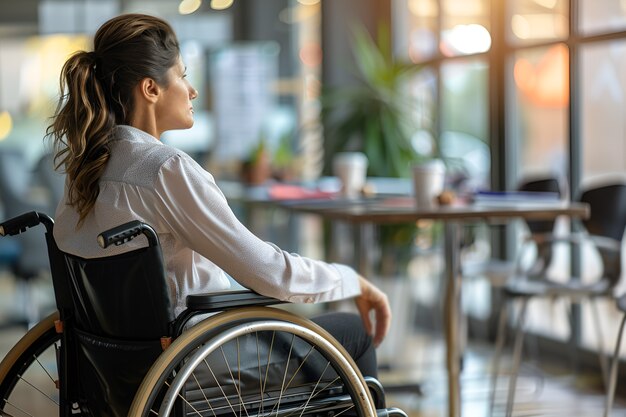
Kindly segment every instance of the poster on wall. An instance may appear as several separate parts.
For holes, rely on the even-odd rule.
[[[216,144],[214,154],[218,160],[225,161],[246,159],[262,138],[264,124],[276,105],[276,94],[272,89],[278,78],[278,58],[279,46],[272,42],[256,42],[252,43],[237,44],[219,49],[211,54],[211,86],[216,135]]]

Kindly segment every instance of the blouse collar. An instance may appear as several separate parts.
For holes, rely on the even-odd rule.
[[[115,132],[114,139],[123,140],[133,141],[163,144],[158,139],[142,130],[128,125],[117,125]]]

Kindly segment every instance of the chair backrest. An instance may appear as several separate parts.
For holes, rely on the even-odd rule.
[[[157,234],[152,228],[138,221],[131,222],[105,232],[97,237],[101,246],[124,243],[142,234],[147,238],[148,247],[114,256],[91,259],[85,259],[62,252],[53,237],[54,222],[49,216],[33,211],[3,221],[0,225],[0,236],[15,236],[42,223],[46,229],[45,238],[57,305],[60,315],[63,342],[59,354],[59,370],[61,415],[72,414],[67,406],[77,403],[88,415],[125,417],[140,383],[169,340],[175,319],[169,288]],[[45,258],[45,251],[39,255]]]
[[[546,178],[540,178],[523,181],[518,187],[518,191],[533,192],[546,192],[555,193],[560,197],[564,196],[561,183],[557,178],[548,177]],[[550,233],[554,230],[555,220],[541,221],[535,221],[526,221],[529,230],[531,234],[546,233]]]
[[[543,192],[556,193],[560,199],[563,195],[562,182],[553,177],[540,178],[528,179],[518,186],[518,191],[531,192]],[[549,234],[553,232],[555,225],[555,220],[527,220],[526,224],[529,231],[532,235],[543,234]],[[535,266],[541,269],[546,268],[551,264],[553,256],[553,249],[551,245],[541,245],[538,249],[537,258],[538,262]]]
[[[74,359],[73,380],[79,381],[78,397],[81,404],[89,410],[90,415],[126,416],[136,392],[143,378],[162,351],[162,338],[171,337],[171,325],[175,319],[173,306],[158,239],[157,244],[115,256],[87,259],[63,253],[65,284],[55,285],[55,289],[64,287],[70,294],[70,298],[57,296],[57,302],[63,302],[69,309],[70,322],[66,327],[70,335],[68,345]]]
[[[590,217],[582,222],[588,234],[612,239],[620,244],[614,249],[599,246],[598,250],[603,262],[604,274],[614,286],[619,281],[622,269],[621,252],[621,246],[626,226],[626,184],[610,184],[588,189],[582,192],[579,201],[590,204]]]
[[[153,340],[170,335],[169,325],[175,318],[159,246],[149,247],[110,257],[87,259],[65,254],[74,305],[74,311],[77,326],[82,330],[99,336],[130,340]]]

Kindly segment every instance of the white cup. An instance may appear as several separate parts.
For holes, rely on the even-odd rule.
[[[445,173],[445,166],[442,160],[435,159],[424,163],[417,164],[412,166],[413,185],[413,189],[417,210],[431,210],[437,207],[437,197],[444,191]]]
[[[340,152],[335,155],[333,159],[333,169],[334,175],[338,177],[342,186],[341,191],[342,195],[348,198],[357,198],[361,193],[366,181],[368,162],[366,155],[360,152]]]

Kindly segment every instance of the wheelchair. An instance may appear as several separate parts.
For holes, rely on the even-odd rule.
[[[0,416],[184,416],[288,417],[293,416],[407,416],[401,409],[386,407],[383,388],[376,379],[363,377],[352,359],[332,336],[311,321],[274,306],[280,301],[245,290],[188,296],[186,309],[175,318],[157,234],[148,224],[134,221],[104,232],[97,237],[100,246],[119,245],[139,237],[147,241],[147,246],[118,255],[86,260],[60,251],[52,237],[54,221],[43,213],[29,212],[0,224],[0,236],[16,235],[40,224],[44,225],[57,311],[40,322],[25,334],[0,363]],[[201,321],[189,326],[191,318]]]

